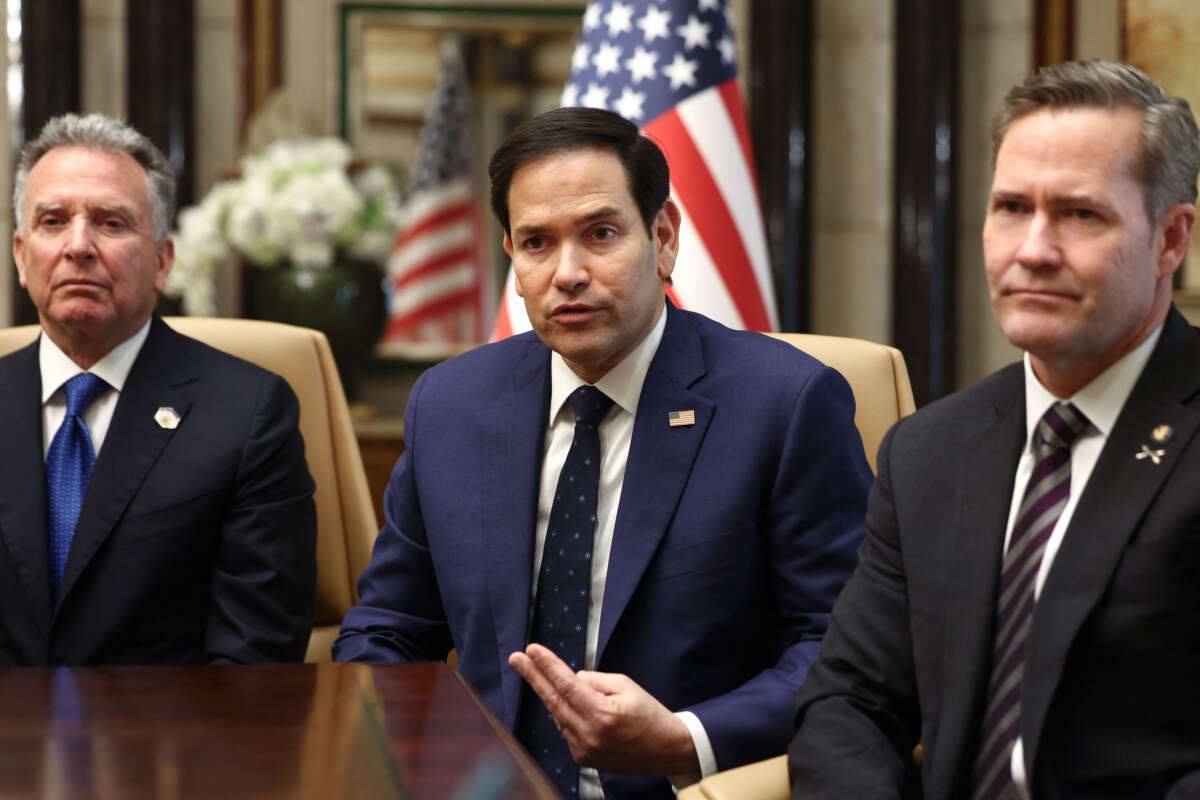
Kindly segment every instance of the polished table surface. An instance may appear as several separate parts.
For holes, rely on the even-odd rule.
[[[436,798],[440,800],[498,800],[502,798],[553,798],[558,796],[513,738],[483,706],[467,684],[443,663],[384,666],[349,664],[145,667],[103,667],[0,670],[0,797],[229,798]]]

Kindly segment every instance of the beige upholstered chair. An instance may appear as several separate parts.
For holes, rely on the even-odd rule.
[[[913,394],[903,355],[896,348],[860,339],[810,334],[772,333],[773,337],[789,342],[837,370],[846,378],[854,393],[856,405],[855,422],[862,438],[866,455],[872,469],[876,468],[876,453],[884,434],[897,421],[915,410]]]
[[[794,345],[841,372],[850,384],[856,400],[855,423],[859,430],[871,469],[875,469],[877,451],[882,438],[892,424],[916,409],[903,355],[895,348],[863,340],[819,335],[778,333],[771,335]],[[679,792],[677,800],[788,800],[790,793],[785,754],[770,759],[717,773]]]
[[[787,768],[787,755],[782,755],[770,759],[720,772],[710,776],[680,791],[677,796],[678,800],[790,800],[790,789]]]
[[[318,569],[313,628],[306,661],[330,661],[330,647],[346,611],[357,599],[355,587],[358,577],[368,563],[378,526],[347,404],[326,336],[319,331],[269,322],[220,318],[170,317],[165,321],[178,331],[271,370],[286,379],[300,400],[300,423],[309,469],[316,484],[315,497],[318,520],[317,553]],[[23,326],[0,330],[0,354],[8,353],[34,340],[38,326]]]

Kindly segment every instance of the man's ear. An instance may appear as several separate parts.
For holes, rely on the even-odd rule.
[[[155,280],[155,285],[157,292],[161,293],[165,287],[167,277],[174,264],[175,258],[175,251],[173,239],[169,236],[164,238],[158,243],[156,257],[158,261],[158,268]]]
[[[23,238],[19,232],[14,232],[13,239],[12,252],[18,275],[20,286],[27,289],[27,285],[23,261],[24,243]]]
[[[1189,203],[1181,203],[1173,206],[1166,211],[1160,221],[1156,236],[1158,273],[1160,277],[1169,277],[1180,267],[1188,249],[1191,231],[1195,220],[1196,210],[1194,205]]]
[[[660,278],[666,280],[672,274],[678,252],[679,232],[681,217],[680,211],[672,199],[668,198],[655,216],[651,233],[657,253],[657,270]]]

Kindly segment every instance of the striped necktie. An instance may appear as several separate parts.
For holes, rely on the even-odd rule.
[[[1035,464],[1025,491],[1004,558],[997,609],[992,669],[988,690],[988,701],[981,733],[982,741],[974,767],[975,800],[1016,797],[1010,766],[1013,748],[1019,732],[1021,682],[1035,602],[1035,583],[1046,544],[1067,502],[1070,492],[1070,447],[1091,423],[1071,404],[1058,402],[1047,411],[1037,425],[1034,436]]]

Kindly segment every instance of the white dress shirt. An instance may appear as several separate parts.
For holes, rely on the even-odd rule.
[[[1150,357],[1162,331],[1161,325],[1134,349],[1099,375],[1067,401],[1073,403],[1091,423],[1071,447],[1071,482],[1067,502],[1047,542],[1035,581],[1035,598],[1039,597],[1043,586],[1079,500],[1117,418]],[[1005,550],[1012,534],[1025,489],[1036,462],[1036,455],[1033,449],[1033,434],[1040,419],[1051,406],[1061,400],[1045,388],[1035,376],[1028,353],[1024,354],[1027,442],[1018,465],[1005,538]],[[1022,798],[1029,799],[1023,752],[1023,743],[1019,735],[1012,751],[1011,768],[1014,782]]]
[[[594,670],[596,661],[600,620],[617,513],[639,399],[647,372],[660,343],[665,328],[666,314],[665,308],[655,325],[643,340],[620,362],[593,385],[615,403],[598,426],[601,460],[585,647],[585,669]],[[566,459],[574,433],[574,416],[567,401],[570,394],[587,383],[573,371],[558,353],[552,353],[550,365],[550,395],[549,416],[539,490],[530,609],[534,607],[543,549],[559,474]],[[688,728],[698,755],[701,769],[700,775],[669,777],[677,788],[716,771],[715,753],[700,721],[691,711],[676,713]],[[601,800],[603,793],[597,771],[592,768],[580,768],[579,795],[582,800]]]
[[[138,332],[114,348],[88,370],[105,381],[110,388],[103,390],[82,414],[92,441],[94,453],[98,456],[105,438],[121,391],[135,360],[148,334],[150,324],[149,320]],[[54,438],[66,415],[66,394],[63,387],[68,380],[84,371],[73,361],[43,332],[39,340],[39,363],[42,389],[43,455],[44,460]]]

